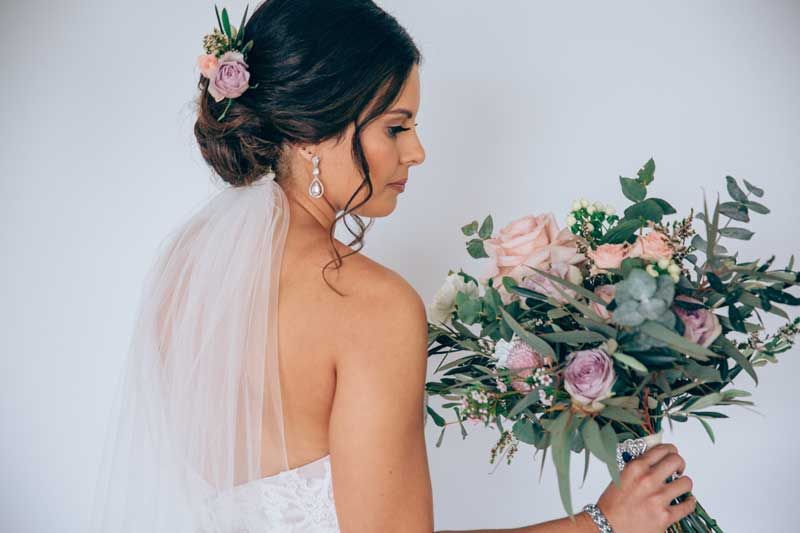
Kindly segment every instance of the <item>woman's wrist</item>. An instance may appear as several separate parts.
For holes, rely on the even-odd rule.
[[[599,533],[614,533],[610,523],[605,515],[602,511],[596,504],[591,503],[583,506],[583,511],[590,519]]]

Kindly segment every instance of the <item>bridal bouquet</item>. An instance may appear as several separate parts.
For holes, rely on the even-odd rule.
[[[426,394],[441,396],[456,416],[450,423],[428,405],[427,412],[442,431],[435,446],[440,446],[446,427],[457,422],[466,438],[465,422],[498,428],[501,437],[491,452],[491,462],[505,452],[509,465],[520,441],[542,451],[542,467],[549,448],[558,476],[560,496],[567,514],[572,515],[569,469],[571,452],[585,453],[584,481],[591,454],[605,464],[615,483],[626,462],[660,439],[663,424],[697,419],[714,443],[710,420],[729,417],[715,408],[730,405],[752,405],[749,392],[733,388],[733,380],[743,371],[757,384],[756,367],[777,362],[776,356],[792,347],[800,326],[800,318],[791,319],[781,305],[800,305],[800,299],[786,291],[800,282],[792,258],[784,269],[772,267],[775,259],[743,261],[724,245],[728,239],[750,240],[754,233],[744,227],[752,213],[765,214],[770,210],[757,201],[765,192],[744,179],[744,190],[734,177],[726,177],[730,200],[709,207],[704,199],[703,210],[668,222],[665,218],[677,212],[666,200],[648,196],[656,165],[651,158],[633,178],[619,177],[623,195],[631,202],[620,218],[612,207],[583,200],[575,201],[561,229],[552,214],[521,217],[493,235],[492,216],[461,227],[470,256],[490,259],[491,271],[479,280],[463,271],[451,272],[429,308],[429,356],[444,354],[435,371],[438,381],[426,383]],[[698,502],[695,512],[671,527],[670,531],[698,532],[723,531]]]

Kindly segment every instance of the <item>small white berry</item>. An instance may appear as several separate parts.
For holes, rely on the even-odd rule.
[[[584,199],[581,199],[580,202],[581,207],[585,208],[589,206],[589,204],[588,200]]]
[[[614,206],[610,205],[606,205],[605,207],[605,211],[607,215],[611,215],[615,214],[616,210],[615,210]]]
[[[668,265],[667,269],[670,274],[671,275],[676,274],[680,274],[681,270],[680,266],[673,262],[672,263]]]
[[[658,271],[656,270],[652,264],[648,264],[645,269],[647,273],[653,277],[658,277],[659,275]]]
[[[587,207],[587,211],[589,214],[593,214],[596,210],[595,206],[591,205]]]
[[[572,211],[578,211],[580,208],[581,210],[581,202],[578,200],[577,200],[573,202],[572,207]]]
[[[586,226],[587,231],[591,232],[594,231],[595,228],[593,224],[589,223],[587,223]]]
[[[658,260],[658,267],[664,270],[668,267],[670,262],[669,259],[663,258],[662,258]]]
[[[568,226],[572,226],[576,224],[577,220],[576,219],[573,215],[568,215],[566,221]]]

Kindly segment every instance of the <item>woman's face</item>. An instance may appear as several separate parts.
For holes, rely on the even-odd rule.
[[[404,181],[408,179],[410,166],[421,164],[425,158],[425,151],[417,135],[415,120],[418,112],[420,99],[419,67],[415,64],[394,104],[362,130],[361,141],[364,154],[368,162],[373,189],[372,197],[363,205],[352,212],[367,217],[385,217],[395,209],[398,196],[402,193]],[[334,139],[320,145],[317,150],[320,158],[320,178],[325,188],[324,197],[337,211],[343,209],[362,181],[361,166],[352,159],[351,150],[354,127],[351,123],[342,141],[336,144]],[[366,184],[350,203],[350,207],[357,205],[367,197],[368,191]]]

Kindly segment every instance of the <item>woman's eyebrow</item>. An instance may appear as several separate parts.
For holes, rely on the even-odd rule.
[[[406,116],[407,118],[411,118],[413,115],[413,113],[407,109],[403,108],[397,108],[387,112],[386,114],[402,114]]]

